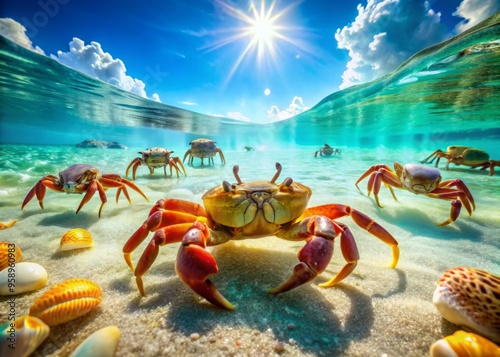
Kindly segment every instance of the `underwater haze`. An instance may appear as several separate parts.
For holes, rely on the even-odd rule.
[[[49,336],[32,356],[67,356],[92,332],[109,325],[117,325],[122,333],[116,356],[426,356],[432,343],[461,328],[445,320],[431,302],[436,283],[445,270],[463,265],[500,275],[500,167],[491,177],[487,171],[441,162],[439,166],[443,180],[460,179],[469,187],[477,206],[470,216],[464,207],[456,222],[446,226],[437,226],[450,216],[450,202],[396,189],[397,202],[383,184],[379,196],[382,209],[367,192],[368,177],[355,186],[357,179],[375,164],[417,163],[437,149],[445,150],[448,145],[468,145],[487,151],[491,159],[500,160],[500,13],[456,37],[416,54],[393,72],[374,81],[331,94],[309,110],[293,118],[269,124],[255,124],[193,112],[144,99],[70,69],[49,58],[30,52],[0,36],[0,81],[1,85],[0,132],[0,222],[19,220],[13,227],[0,231],[0,241],[11,241],[23,250],[23,260],[44,265],[49,277],[45,288],[16,296],[16,312],[26,314],[33,301],[54,285],[72,278],[87,278],[97,283],[103,291],[103,302],[86,316],[52,328]],[[177,198],[202,204],[202,195],[225,180],[234,183],[233,166],[238,164],[241,181],[270,180],[276,172],[276,161],[284,167],[278,182],[290,177],[312,189],[309,206],[335,203],[348,205],[364,213],[384,227],[398,241],[401,254],[397,268],[390,268],[391,248],[362,229],[349,217],[338,219],[352,230],[361,257],[353,273],[333,288],[319,288],[345,265],[337,237],[332,262],[315,280],[276,297],[265,292],[285,281],[298,261],[297,254],[305,243],[269,237],[231,242],[208,249],[218,262],[219,273],[210,278],[237,310],[227,311],[214,307],[196,295],[175,274],[175,260],[180,243],[163,246],[144,281],[147,297],[140,297],[133,274],[123,259],[122,247],[135,230],[142,225],[154,203],[161,198]],[[217,154],[212,165],[195,158],[192,165],[185,164],[187,176],[165,176],[161,168],[150,174],[146,166],[138,166],[135,184],[147,195],[149,202],[130,189],[131,204],[122,196],[116,204],[114,187],[106,191],[108,199],[99,218],[100,199],[97,194],[75,215],[82,196],[47,190],[42,210],[35,197],[21,211],[21,205],[28,192],[45,175],[55,175],[73,164],[84,163],[98,167],[103,173],[115,173],[125,177],[126,167],[148,147],[166,147],[182,160],[191,140],[202,137],[213,139],[225,155],[225,166]],[[94,248],[68,252],[59,251],[60,237],[69,229],[84,228],[94,236]],[[88,139],[116,141],[129,147],[125,150],[76,148],[75,144]],[[314,155],[326,142],[342,152],[330,157]],[[131,255],[136,265],[152,234]],[[2,310],[8,299],[1,297]],[[1,309],[0,324],[6,319]]]

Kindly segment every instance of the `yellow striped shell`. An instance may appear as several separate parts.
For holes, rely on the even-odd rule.
[[[82,228],[75,228],[77,229],[72,229],[66,232],[62,237],[60,243],[60,250],[65,251],[84,248],[88,248],[93,246],[93,239],[91,234],[86,230]]]
[[[45,287],[48,276],[47,272],[44,267],[36,263],[30,262],[21,262],[0,271],[0,296],[11,295],[17,295],[22,293],[29,292]]]
[[[24,315],[13,321],[10,321],[0,326],[0,333],[1,337],[0,346],[0,356],[19,357],[27,357],[49,336],[50,328],[42,321],[35,317]]]
[[[114,357],[120,338],[120,329],[116,326],[107,326],[93,333],[84,340],[70,356],[71,357],[85,357],[89,356],[110,357]]]
[[[22,252],[20,248],[16,245],[12,243],[8,242],[0,242],[0,271],[8,267],[9,263],[9,257],[11,262],[20,262],[22,259]]]
[[[489,340],[476,334],[460,330],[438,341],[431,345],[430,352],[431,357],[500,357],[500,347]]]
[[[500,342],[500,277],[485,271],[472,268],[462,267],[446,270],[438,282],[438,285],[434,293],[433,302],[444,318],[454,324],[468,328],[490,339],[495,342]]]
[[[99,286],[95,283],[86,279],[71,279],[54,286],[37,299],[29,309],[29,315],[38,317],[49,326],[54,326],[68,322],[87,313],[97,306],[102,301],[102,292]]]

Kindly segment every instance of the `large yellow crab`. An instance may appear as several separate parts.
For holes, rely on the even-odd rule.
[[[126,187],[128,186],[137,192],[148,201],[144,193],[133,183],[121,177],[117,174],[102,174],[95,166],[84,164],[75,164],[60,172],[59,177],[52,175],[48,175],[41,178],[38,182],[29,192],[25,198],[21,208],[22,210],[36,194],[40,206],[43,210],[43,201],[46,191],[46,187],[57,192],[65,192],[68,194],[79,194],[86,193],[76,211],[77,214],[83,206],[90,200],[97,191],[101,200],[101,205],[99,211],[100,218],[102,209],[107,200],[105,192],[108,188],[117,188],[116,200],[117,202],[122,190],[130,204],[130,198]]]
[[[391,267],[395,267],[399,258],[398,242],[380,225],[364,214],[348,206],[340,204],[330,204],[306,208],[312,192],[309,188],[287,177],[280,185],[275,183],[279,176],[282,168],[280,164],[276,163],[277,172],[270,181],[262,181],[242,182],[238,174],[238,166],[234,166],[233,171],[237,183],[231,184],[226,181],[205,193],[202,198],[205,208],[195,203],[173,199],[159,200],[151,210],[148,218],[128,240],[123,248],[125,260],[134,273],[140,294],[145,296],[142,278],[156,259],[160,246],[172,243],[181,242],[176,262],[176,273],[190,288],[216,306],[228,309],[234,309],[233,305],[223,297],[208,278],[219,270],[213,256],[204,248],[234,240],[272,236],[292,241],[305,240],[306,244],[298,254],[299,263],[295,267],[289,279],[281,285],[268,291],[272,294],[280,294],[310,281],[326,269],[333,254],[334,238],[340,234],[340,243],[343,256],[347,263],[330,281],[319,285],[323,287],[330,287],[347,277],[355,269],[359,256],[355,240],[347,226],[333,220],[341,217],[350,216],[356,224],[384,242],[392,248],[392,262]],[[150,231],[155,232],[134,269],[130,255],[148,235]]]
[[[440,171],[438,169],[416,164],[409,164],[403,165],[395,161],[394,166],[395,172],[385,164],[379,164],[371,166],[357,181],[355,185],[359,190],[358,183],[370,175],[368,183],[368,197],[373,189],[376,204],[382,208],[378,198],[378,194],[382,183],[390,190],[394,199],[397,200],[392,187],[406,190],[416,194],[422,194],[428,197],[439,199],[452,200],[451,205],[450,218],[438,225],[444,226],[452,223],[458,218],[463,203],[470,216],[475,208],[474,198],[468,188],[462,180],[456,179],[441,181]]]
[[[150,174],[154,174],[154,169],[159,167],[163,167],[165,176],[167,175],[166,171],[166,167],[169,166],[170,168],[170,175],[172,175],[172,170],[175,169],[176,171],[177,177],[179,177],[179,165],[183,172],[185,177],[186,175],[187,177],[185,169],[179,157],[171,157],[170,154],[174,152],[160,147],[154,147],[141,152],[137,152],[142,155],[142,158],[136,158],[131,161],[126,170],[126,177],[128,177],[129,170],[132,166],[132,179],[135,180],[137,168],[141,165],[145,165],[149,167]]]
[[[191,148],[187,150],[184,156],[183,161],[189,156],[188,162],[189,166],[193,164],[194,157],[201,158],[201,165],[203,165],[204,158],[208,158],[209,161],[213,166],[214,162],[213,158],[218,152],[220,157],[222,164],[226,163],[222,150],[215,145],[215,141],[203,138],[202,138],[191,141],[190,144]]]
[[[459,165],[469,166],[473,168],[481,167],[481,170],[488,168],[490,169],[489,174],[491,177],[494,173],[494,166],[500,166],[500,161],[494,160],[489,160],[489,154],[483,150],[466,146],[453,145],[455,146],[448,146],[446,152],[439,149],[420,162],[423,163],[431,163],[436,159],[435,167],[437,167],[441,158],[445,158],[447,161],[445,168],[448,169],[450,162]]]

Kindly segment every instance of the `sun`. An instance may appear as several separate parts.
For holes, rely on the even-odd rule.
[[[247,44],[236,60],[231,70],[228,75],[228,79],[232,77],[246,57],[255,54],[258,65],[265,59],[271,59],[276,60],[278,42],[286,42],[299,47],[294,42],[293,37],[288,37],[286,33],[290,31],[289,27],[285,26],[285,14],[297,5],[300,1],[292,3],[279,12],[275,11],[276,0],[273,0],[267,9],[265,0],[261,0],[260,7],[256,6],[255,2],[251,1],[247,11],[234,7],[225,0],[217,0],[216,2],[222,10],[233,18],[241,22],[242,26],[229,30],[232,34],[217,41],[207,48],[211,51],[217,49],[237,41],[247,41]]]

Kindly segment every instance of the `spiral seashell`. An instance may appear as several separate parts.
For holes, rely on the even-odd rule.
[[[62,324],[88,313],[100,303],[102,299],[102,292],[99,286],[95,283],[86,279],[71,279],[54,286],[37,299],[29,309],[29,315],[38,317],[48,325],[51,326]]]
[[[84,340],[70,356],[71,357],[84,357],[89,356],[110,357],[114,357],[120,338],[120,329],[116,326],[107,326],[93,333]]]
[[[86,230],[82,228],[75,228],[77,229],[72,229],[66,232],[62,237],[60,243],[60,250],[65,251],[84,248],[88,248],[93,246],[93,239],[91,234]]]
[[[459,330],[449,336],[437,341],[430,346],[430,356],[433,357],[500,357],[500,348],[494,343],[487,339],[476,334]]]
[[[439,281],[433,297],[433,302],[444,318],[454,324],[468,328],[490,339],[495,342],[500,342],[500,277],[485,271],[472,268],[462,267],[458,267],[445,271]]]
[[[49,336],[50,328],[42,321],[35,317],[25,315],[18,318],[12,322],[8,322],[0,326],[0,333],[1,337],[0,346],[0,356],[19,357],[27,357]]]
[[[45,286],[48,277],[47,272],[44,267],[36,263],[28,262],[20,262],[11,267],[0,271],[0,296],[11,295],[15,295],[36,290]]]
[[[0,271],[8,267],[10,263],[16,263],[22,261],[22,252],[20,248],[16,245],[12,243],[8,242],[0,242]]]

